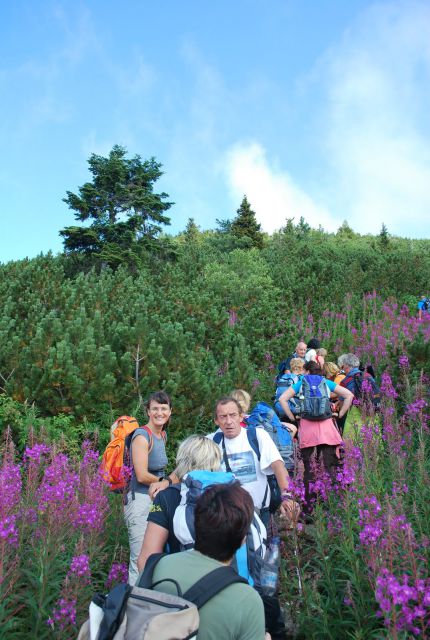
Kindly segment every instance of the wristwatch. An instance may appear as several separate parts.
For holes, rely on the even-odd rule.
[[[164,477],[163,476],[159,477],[159,482],[166,480],[168,481],[169,486],[172,485],[172,479],[168,476]]]

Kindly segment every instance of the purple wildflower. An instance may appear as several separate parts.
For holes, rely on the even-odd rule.
[[[70,566],[69,575],[75,575],[79,577],[83,577],[90,578],[91,574],[89,562],[89,556],[86,554],[81,554],[81,555],[73,557]]]
[[[228,322],[229,326],[233,327],[237,323],[238,319],[237,313],[232,309],[230,309],[229,312],[229,317]]]
[[[42,457],[50,453],[51,449],[49,446],[43,443],[38,443],[30,447],[26,447],[23,456],[24,461],[32,461],[40,465]]]
[[[107,589],[111,589],[114,584],[121,583],[127,583],[128,579],[128,566],[124,563],[114,562],[111,567],[105,585]]]
[[[16,526],[16,516],[17,515],[13,514],[0,519],[0,539],[5,542],[14,547],[18,545],[18,530]]]
[[[58,601],[52,613],[52,617],[47,620],[47,622],[53,629],[55,624],[57,624],[61,630],[65,629],[67,626],[76,624],[76,597],[69,600],[65,598],[58,599]]]
[[[396,399],[399,396],[393,386],[392,381],[390,376],[387,372],[383,372],[381,379],[381,386],[380,388],[381,394],[385,395],[388,398]]]
[[[399,367],[404,370],[409,369],[409,360],[407,355],[401,355],[399,358]]]

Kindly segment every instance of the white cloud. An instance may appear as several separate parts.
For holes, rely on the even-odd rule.
[[[396,2],[372,6],[345,35],[343,40],[323,58],[318,66],[324,79],[327,100],[325,142],[331,176],[328,179],[338,186],[336,200],[331,203],[336,211],[343,210],[353,228],[361,232],[378,232],[384,221],[391,233],[421,237],[430,234],[430,152],[428,147],[430,98],[430,8],[427,2]]]
[[[285,223],[287,218],[294,218],[297,223],[302,215],[312,227],[322,226],[325,230],[334,231],[339,225],[327,209],[313,201],[311,197],[296,184],[288,173],[270,165],[266,157],[266,153],[262,146],[255,142],[236,146],[227,153],[227,177],[232,198],[238,207],[245,193],[263,229],[270,233],[282,227]]]
[[[264,229],[271,231],[283,225],[287,217],[304,217],[314,228],[321,224],[326,230],[336,230],[346,218],[353,229],[362,233],[379,233],[383,222],[392,234],[414,237],[430,237],[430,119],[430,5],[425,1],[375,3],[361,13],[336,43],[321,56],[305,83],[308,100],[315,114],[310,124],[314,141],[310,151],[307,176],[302,175],[298,166],[278,168],[270,155],[269,147],[263,146],[258,141],[251,143],[240,142],[229,151],[227,167],[228,184],[235,203],[246,193]],[[279,134],[284,135],[281,125]]]

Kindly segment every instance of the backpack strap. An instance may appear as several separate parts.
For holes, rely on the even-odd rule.
[[[184,593],[183,598],[192,602],[200,609],[203,605],[220,592],[232,584],[239,583],[248,584],[247,580],[238,575],[236,571],[231,566],[225,566],[216,569],[204,576]]]
[[[151,452],[153,447],[154,442],[153,435],[152,431],[148,425],[142,425],[138,428],[145,430],[147,433],[149,437],[148,450],[148,456]]]
[[[227,472],[232,472],[228,459],[228,458],[225,445],[225,439],[224,434],[220,431],[221,432],[216,432],[214,435],[213,441],[217,444],[221,444],[223,456],[223,459],[226,469]]]
[[[257,436],[256,427],[249,427],[246,429],[247,433],[248,441],[250,445],[257,457],[258,461],[260,461],[261,455]],[[267,497],[269,490],[269,485],[266,481],[266,487],[262,503],[263,507],[267,501]],[[267,475],[266,478],[267,480]]]
[[[163,553],[155,553],[148,557],[146,562],[145,567],[142,573],[138,579],[135,586],[150,589],[152,586],[153,573],[156,566],[160,559],[169,554]]]
[[[250,445],[257,457],[258,461],[260,461],[261,456],[257,435],[256,428],[254,427],[248,427],[246,430],[248,441]]]
[[[131,586],[127,584],[117,584],[106,597],[104,601],[103,608],[104,613],[97,636],[97,640],[111,640],[118,630],[123,620],[129,596],[132,590]]]

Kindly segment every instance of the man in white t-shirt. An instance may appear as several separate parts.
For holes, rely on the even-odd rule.
[[[274,474],[280,488],[282,500],[281,513],[292,516],[298,510],[298,506],[288,491],[288,475],[282,458],[276,446],[268,434],[261,428],[255,429],[260,456],[258,457],[249,440],[246,429],[241,426],[243,415],[239,403],[231,397],[226,397],[217,401],[215,409],[215,422],[219,428],[217,432],[211,434],[207,437],[217,442],[223,453],[223,463],[225,470],[231,470],[244,488],[248,491],[253,499],[255,508],[265,513],[270,502],[270,492],[267,481],[267,476]],[[221,432],[223,437],[215,436]]]

